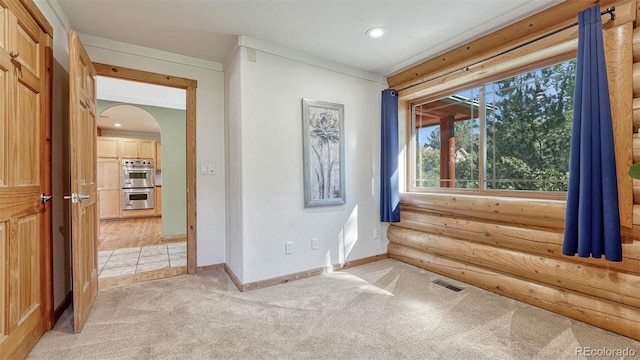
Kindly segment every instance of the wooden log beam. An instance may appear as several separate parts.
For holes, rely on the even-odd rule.
[[[633,69],[632,41],[633,35],[633,24],[630,22],[604,30],[604,39],[609,90],[610,94],[611,109],[615,147],[615,157],[617,172],[618,194],[620,225],[624,227],[633,227],[632,207],[633,203],[633,197],[632,178],[628,176],[626,172],[633,162],[633,157],[631,148],[633,125],[632,101],[634,97],[632,87],[631,76]]]
[[[571,262],[580,265],[596,266],[605,269],[640,274],[640,242],[623,242],[623,262],[610,262],[603,259],[572,257],[562,255],[563,232],[556,229],[545,230],[540,228],[522,227],[491,223],[470,219],[453,218],[410,211],[401,211],[401,222],[393,224],[388,231],[395,227],[399,227],[441,236],[475,242],[491,246],[503,248]]]
[[[481,267],[452,260],[405,246],[391,243],[388,247],[390,257],[413,265],[472,285],[520,301],[552,311],[640,341],[640,309],[588,295],[533,281],[507,275]]]
[[[388,232],[389,240],[393,243],[417,249],[464,263],[472,264],[503,273],[591,295],[612,301],[640,308],[640,277],[636,274],[630,274],[577,264],[566,261],[480,244],[396,227],[391,227]]]
[[[633,98],[640,98],[640,63],[633,63],[632,77],[633,91]]]
[[[636,133],[634,134],[633,135],[632,145],[633,157],[633,163],[640,163],[640,138],[639,138],[637,133]]]
[[[632,42],[633,52],[633,62],[640,62],[640,27],[636,27],[633,31],[633,38]]]
[[[387,78],[388,87],[398,89],[417,84],[428,79],[445,74],[453,69],[464,67],[528,42],[539,37],[576,22],[576,14],[581,11],[593,5],[596,1],[568,0],[557,5],[461,46]],[[616,5],[616,21],[611,21],[607,18],[603,18],[603,22],[609,27],[634,21],[636,16],[635,0],[603,0],[598,2],[602,8],[612,5]]]
[[[640,129],[640,98],[634,98],[632,101],[632,109],[633,127],[633,131],[636,132]]]
[[[537,226],[560,229],[564,229],[565,201],[561,200],[533,199],[528,199],[509,197],[453,194],[447,193],[401,193],[401,205],[403,210],[425,209],[438,213],[483,219],[498,222]]]

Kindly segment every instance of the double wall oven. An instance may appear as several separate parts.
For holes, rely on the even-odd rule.
[[[154,181],[155,175],[154,161],[149,159],[122,159],[121,169],[122,173],[122,184],[121,188],[122,194],[122,210],[128,210],[151,209],[155,207]]]

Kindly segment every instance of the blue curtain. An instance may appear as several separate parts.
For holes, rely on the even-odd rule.
[[[381,222],[400,222],[400,217],[398,167],[398,95],[396,90],[389,89],[382,91],[381,122],[381,150],[380,219]]]
[[[570,164],[563,250],[563,255],[600,258],[603,253],[607,261],[622,261],[622,253],[613,131],[603,41],[600,7],[594,6],[578,14],[579,22],[579,35],[576,81],[570,155]]]

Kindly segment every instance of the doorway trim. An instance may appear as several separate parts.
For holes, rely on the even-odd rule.
[[[187,240],[187,274],[193,274],[197,273],[197,244],[196,187],[196,95],[197,81],[195,80],[167,75],[100,63],[93,63],[98,76],[102,76],[134,81],[183,89],[186,90],[186,174],[187,228],[186,232]]]

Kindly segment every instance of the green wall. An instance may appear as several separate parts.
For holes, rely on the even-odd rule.
[[[149,112],[157,121],[161,129],[162,159],[162,235],[165,236],[186,234],[186,111],[145,105],[127,104],[139,107]],[[98,114],[115,105],[120,105],[124,103],[101,100],[97,100]]]

